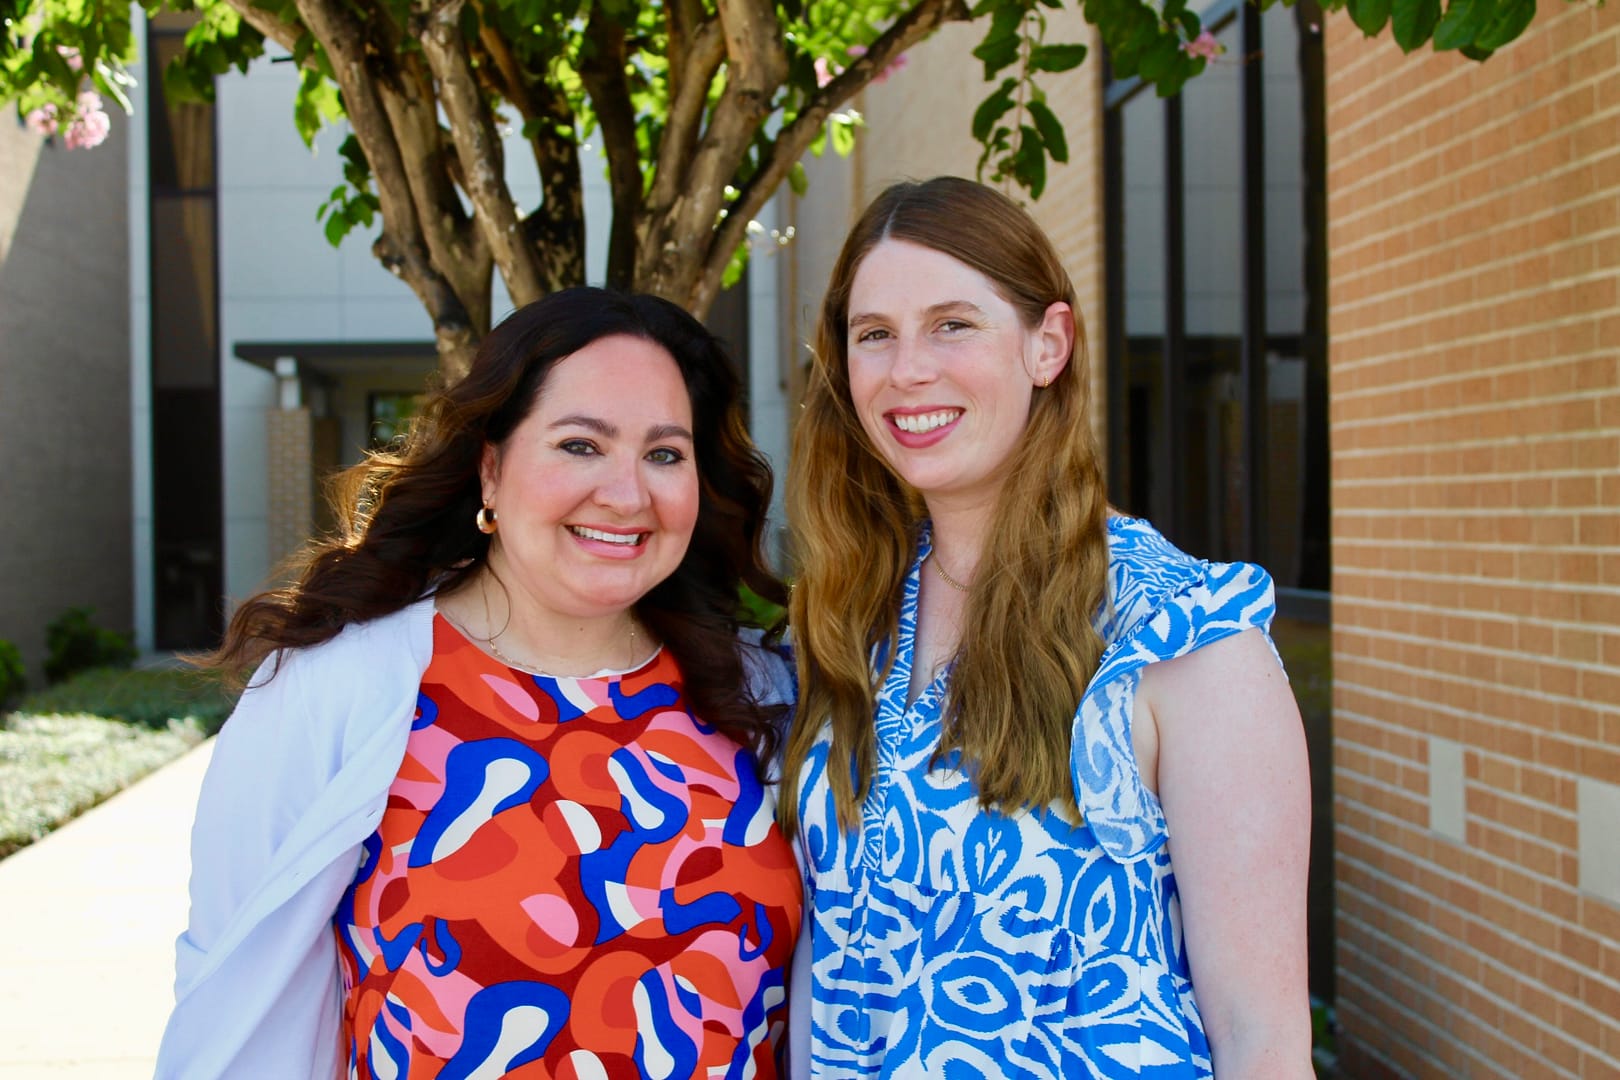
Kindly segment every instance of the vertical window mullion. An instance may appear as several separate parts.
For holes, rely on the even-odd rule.
[[[1265,185],[1266,173],[1264,130],[1264,58],[1260,7],[1246,4],[1240,8],[1243,69],[1244,304],[1241,398],[1244,476],[1240,488],[1244,501],[1242,549],[1246,559],[1263,559],[1268,553],[1262,549],[1265,527],[1269,410],[1267,357]]]
[[[1106,434],[1108,453],[1108,481],[1113,500],[1124,499],[1126,486],[1125,457],[1129,452],[1125,422],[1129,376],[1123,361],[1127,351],[1124,257],[1124,204],[1123,127],[1120,106],[1104,108],[1104,212],[1103,216],[1106,320],[1107,394]]]
[[[1178,94],[1165,98],[1165,230],[1166,302],[1164,346],[1162,357],[1162,383],[1164,388],[1160,425],[1168,451],[1166,483],[1159,489],[1166,505],[1156,506],[1152,511],[1173,539],[1186,542],[1186,482],[1184,453],[1186,348],[1185,211],[1183,183],[1183,163],[1182,100]]]

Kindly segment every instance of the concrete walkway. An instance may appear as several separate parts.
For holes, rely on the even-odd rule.
[[[173,943],[186,922],[190,826],[201,781],[213,744],[210,740],[35,844],[0,861],[0,1078],[11,1080],[151,1080],[157,1048],[172,1001]]]

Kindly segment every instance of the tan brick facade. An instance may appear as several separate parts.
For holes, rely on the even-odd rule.
[[[40,686],[46,625],[72,606],[90,606],[99,625],[127,634],[133,627],[132,452],[145,452],[132,438],[132,407],[141,404],[132,387],[128,202],[125,195],[131,127],[115,109],[110,139],[93,151],[68,151],[60,138],[47,143],[8,116],[0,125],[0,459],[4,468],[5,509],[0,512],[0,638],[19,646],[35,686]]]
[[[1403,56],[1389,40],[1367,43],[1342,14],[1326,22],[1328,108],[1338,1001],[1351,1077],[1620,1077],[1620,821],[1613,821],[1620,781],[1620,17],[1582,3],[1545,7],[1527,36],[1481,66],[1452,54]]]
[[[267,509],[270,564],[275,566],[305,544],[314,533],[316,508],[316,490],[312,472],[313,422],[308,407],[270,409],[266,414],[267,444]]]

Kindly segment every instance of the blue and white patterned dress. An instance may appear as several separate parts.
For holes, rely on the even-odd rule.
[[[820,1077],[899,1077],[1187,1078],[1211,1076],[1210,1053],[1191,985],[1163,813],[1137,772],[1130,734],[1132,701],[1142,668],[1254,627],[1268,628],[1275,608],[1270,578],[1256,565],[1204,563],[1175,549],[1145,521],[1118,517],[1110,520],[1110,608],[1101,627],[1107,648],[1073,720],[1070,762],[1084,823],[1073,826],[1054,813],[984,811],[956,753],[929,768],[941,731],[942,674],[907,707],[917,616],[919,569],[930,548],[926,532],[905,583],[895,661],[877,698],[875,772],[858,831],[840,831],[826,774],[829,733],[824,731],[800,775],[800,852],[810,879],[810,1073]]]

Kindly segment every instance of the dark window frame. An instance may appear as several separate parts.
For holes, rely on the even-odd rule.
[[[1294,12],[1301,30],[1298,62],[1302,97],[1304,169],[1315,180],[1306,185],[1305,322],[1303,335],[1268,335],[1266,306],[1264,54],[1261,10],[1236,0],[1218,0],[1202,12],[1204,28],[1223,32],[1237,19],[1241,53],[1220,62],[1242,64],[1243,300],[1239,399],[1242,416],[1243,509],[1240,547],[1243,557],[1265,562],[1264,525],[1270,466],[1266,424],[1254,421],[1268,399],[1267,348],[1296,340],[1305,363],[1306,480],[1301,491],[1307,522],[1301,538],[1301,557],[1324,562],[1329,557],[1328,456],[1326,365],[1325,117],[1320,36],[1308,29],[1320,25],[1321,12],[1312,0],[1301,0]],[[1183,418],[1188,354],[1182,101],[1179,95],[1164,99],[1164,328],[1159,366],[1164,391],[1152,418],[1152,440],[1163,444],[1169,467],[1150,505],[1131,505],[1124,464],[1141,449],[1126,441],[1135,432],[1127,422],[1129,379],[1124,369],[1128,347],[1125,302],[1123,125],[1121,107],[1137,95],[1153,91],[1137,77],[1118,79],[1104,70],[1103,144],[1109,484],[1129,510],[1152,518],[1173,540],[1188,533],[1188,509]],[[1330,592],[1283,585],[1277,590],[1282,614],[1316,623],[1330,620]]]
[[[147,136],[148,303],[154,313],[148,325],[148,363],[152,417],[149,447],[152,483],[153,635],[159,649],[208,649],[217,644],[224,629],[224,560],[223,417],[221,413],[218,154],[218,107],[209,102],[210,182],[205,186],[159,182],[153,163],[159,140],[172,132],[163,85],[161,40],[182,40],[194,18],[161,15],[146,21],[145,59],[150,111]],[[165,282],[160,252],[165,238],[155,235],[160,208],[198,200],[209,201],[211,336],[209,345],[212,376],[206,386],[167,385],[164,362],[171,327],[156,315]],[[186,584],[174,574],[192,578],[190,590],[196,612],[175,611],[172,599]]]

